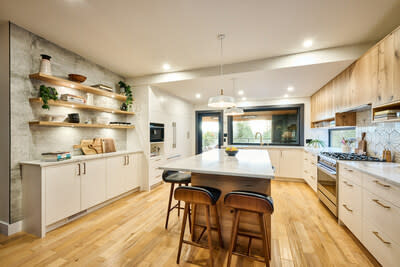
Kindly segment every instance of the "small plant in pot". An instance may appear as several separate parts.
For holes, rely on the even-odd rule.
[[[126,84],[125,82],[121,81],[118,83],[121,89],[122,92],[122,89],[124,93],[127,98],[125,102],[122,104],[120,109],[124,111],[127,111],[132,109],[133,97],[132,93],[131,86]]]
[[[312,146],[314,148],[321,148],[325,147],[325,143],[321,140],[317,139],[312,139],[308,144],[308,146]]]
[[[56,89],[52,87],[48,87],[44,85],[41,85],[40,87],[40,91],[39,95],[41,98],[43,102],[42,108],[45,109],[49,110],[50,108],[48,104],[48,101],[51,100],[57,100],[58,98],[58,93]]]

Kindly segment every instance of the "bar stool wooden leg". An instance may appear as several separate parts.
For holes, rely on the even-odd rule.
[[[179,244],[177,259],[177,264],[179,264],[181,252],[183,240],[185,231],[187,216],[188,216],[189,204],[187,203],[185,203],[184,213],[182,225],[180,237]]]
[[[235,209],[234,216],[234,223],[232,226],[231,242],[228,257],[228,261],[227,266],[230,267],[231,263],[232,255],[234,249],[236,245],[238,228],[239,224],[240,211]]]
[[[180,215],[180,201],[178,201],[178,218]],[[181,186],[181,183],[179,183],[179,186]]]
[[[224,247],[222,239],[221,229],[219,219],[217,207],[215,204],[214,208],[215,212],[216,224],[219,240],[219,241],[221,248],[225,248]]]
[[[171,187],[170,192],[169,200],[167,212],[167,216],[165,225],[165,229],[167,229],[168,225],[169,218],[171,207],[172,199],[174,191],[174,183],[171,183]]]
[[[212,267],[213,265],[213,258],[212,253],[213,255],[212,242],[211,228],[210,217],[210,207],[208,204],[206,207],[206,221],[207,225],[208,243],[210,255],[210,266]]]
[[[196,219],[197,205],[195,204],[193,204],[193,208],[191,212],[192,212],[192,219],[191,226],[192,224],[191,229],[192,229],[191,232],[191,241],[194,242],[195,240],[195,225]]]
[[[266,266],[270,266],[269,251],[269,247],[268,242],[267,244],[268,239],[266,231],[264,217],[262,213],[260,213],[258,214],[259,218],[260,227],[262,238],[262,243],[264,254]]]

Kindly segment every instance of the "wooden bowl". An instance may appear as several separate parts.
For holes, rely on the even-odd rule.
[[[69,74],[69,76],[68,74],[69,80],[80,83],[84,82],[87,78],[87,77],[82,75],[76,74]]]

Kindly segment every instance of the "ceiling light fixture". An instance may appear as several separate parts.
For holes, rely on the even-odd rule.
[[[289,98],[287,97],[290,95],[286,94],[284,96],[285,98]]]
[[[246,101],[248,99],[246,97],[242,97],[241,99],[242,101]]]
[[[196,95],[195,93],[195,96],[197,99],[201,98],[201,94],[197,93]]]
[[[225,110],[225,115],[229,116],[233,116],[242,115],[244,114],[244,110],[242,108],[236,107],[236,104],[235,106],[228,108]],[[235,90],[235,80],[233,77],[232,81],[233,85],[233,93]]]
[[[307,48],[312,46],[313,45],[313,41],[311,39],[307,39],[309,40],[305,40],[303,43],[303,46]]]
[[[168,70],[172,67],[167,63],[164,63],[166,64],[162,64],[164,65],[162,66],[164,70]]]
[[[286,89],[290,92],[292,92],[294,89],[294,87],[290,86]]]
[[[224,95],[223,90],[224,89],[220,89],[220,95],[214,96],[215,97],[210,97],[208,101],[208,105],[209,107],[220,108],[227,108],[235,106],[235,101],[233,97]],[[220,69],[220,77],[224,76],[223,75],[223,66],[222,62],[223,52],[223,40],[226,36],[223,34],[218,34],[218,38],[220,41],[220,54],[221,58]]]
[[[238,90],[238,95],[243,95],[244,93],[243,89],[242,91],[241,89],[239,92]]]

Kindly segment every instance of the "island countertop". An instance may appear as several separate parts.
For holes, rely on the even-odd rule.
[[[235,156],[228,156],[223,149],[216,149],[204,153],[178,160],[160,167],[159,168],[164,170],[183,171],[198,173],[220,175],[236,176],[253,178],[272,179],[274,178],[274,171],[269,156],[268,151],[264,150],[251,149],[251,150],[244,149],[240,150]]]

